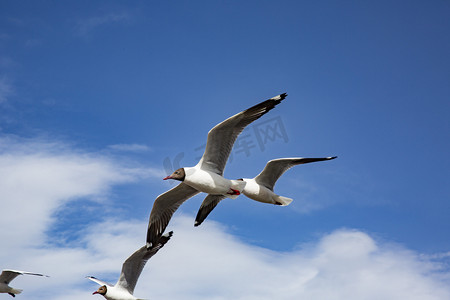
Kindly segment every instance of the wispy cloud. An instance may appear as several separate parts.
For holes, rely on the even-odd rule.
[[[14,89],[12,84],[10,80],[6,77],[0,77],[0,104],[8,101],[9,97],[13,95],[14,93]]]
[[[234,236],[228,227],[211,220],[198,228],[193,227],[194,216],[186,216],[178,212],[167,228],[174,231],[174,237],[158,254],[149,261],[138,283],[135,295],[144,298],[181,299],[292,300],[303,299],[332,300],[389,299],[436,300],[450,298],[450,270],[443,268],[439,259],[445,259],[447,255],[425,256],[395,244],[375,239],[369,234],[358,230],[342,229],[329,233],[308,244],[300,245],[291,251],[281,252],[255,246]],[[53,218],[54,212],[65,207],[65,203],[88,197],[92,199],[110,193],[114,186],[126,184],[137,180],[146,174],[137,169],[128,167],[121,162],[102,154],[83,151],[65,143],[40,139],[26,139],[10,136],[0,138],[0,191],[3,215],[0,220],[1,232],[0,264],[5,267],[47,273],[51,278],[21,278],[13,285],[24,290],[23,296],[29,299],[92,299],[91,292],[98,287],[83,277],[92,275],[111,282],[116,281],[123,262],[132,252],[144,244],[147,220],[121,218],[121,214],[99,215],[84,224],[80,224],[77,236],[66,243],[50,243],[55,237],[51,228],[72,221]],[[114,198],[108,204],[100,203],[99,208],[114,207]]]
[[[160,176],[159,172],[148,168],[129,167],[114,159],[97,153],[86,152],[57,141],[52,141],[41,139],[25,139],[14,136],[2,136],[0,140],[0,191],[2,202],[2,210],[4,214],[0,220],[0,228],[10,228],[0,232],[0,239],[15,244],[26,247],[37,243],[45,238],[43,234],[51,224],[53,214],[68,202],[87,197],[93,199],[106,196],[109,192],[112,186],[131,182],[156,174]]]
[[[9,68],[14,66],[17,64],[9,57],[5,56],[1,56],[0,59],[0,67],[5,68]]]
[[[115,144],[113,145],[109,145],[108,148],[115,151],[134,152],[146,152],[152,150],[148,146],[140,144]]]
[[[369,234],[356,230],[343,229],[332,232],[307,245],[300,245],[297,250],[290,252],[278,252],[250,245],[232,236],[219,224],[211,224],[200,231],[192,227],[192,217],[186,218],[181,217],[177,219],[173,227],[175,234],[173,241],[159,261],[153,262],[154,269],[148,271],[144,276],[150,275],[148,282],[154,283],[158,288],[158,296],[175,299],[183,295],[183,299],[306,299],[431,299],[447,299],[450,295],[448,270],[443,272],[439,264],[426,260],[422,260],[417,253],[393,244],[373,239]],[[149,289],[141,295],[149,295]],[[175,286],[173,282],[181,283]]]
[[[25,46],[28,47],[32,48],[33,47],[41,46],[43,42],[41,39],[33,38],[31,39],[29,39],[25,41]]]
[[[172,240],[154,257],[149,261],[137,285],[135,293],[137,297],[160,299],[192,299],[283,300],[306,299],[361,300],[396,299],[431,300],[446,299],[450,298],[449,271],[441,269],[439,263],[422,258],[416,253],[400,246],[376,240],[366,233],[356,230],[342,229],[327,234],[315,241],[289,252],[279,252],[251,245],[233,236],[224,225],[211,221],[203,228],[193,228],[192,217],[178,214],[172,221],[170,226],[174,233]],[[86,227],[79,242],[63,247],[28,249],[17,252],[22,258],[21,264],[53,276],[47,280],[36,280],[27,282],[27,299],[91,299],[91,294],[98,286],[84,278],[85,275],[93,275],[113,283],[117,280],[123,262],[130,254],[144,244],[146,221],[108,219]],[[57,288],[64,285],[64,289]]]
[[[75,28],[76,34],[80,36],[86,36],[99,27],[106,26],[110,24],[119,23],[125,21],[129,19],[129,15],[126,13],[112,13],[101,16],[96,16],[81,20],[78,21]]]

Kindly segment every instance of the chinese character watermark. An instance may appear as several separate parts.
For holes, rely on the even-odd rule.
[[[280,117],[276,117],[266,121],[258,123],[253,126],[254,131],[261,151],[265,151],[265,146],[269,141],[273,142],[279,138],[283,140],[286,144],[288,141],[288,137],[282,121]]]
[[[233,161],[233,157],[239,155],[244,155],[248,158],[254,150],[255,152],[258,148],[261,152],[265,151],[267,144],[279,141],[286,143],[289,141],[284,125],[280,116],[279,116],[260,122],[258,122],[246,128],[237,138],[228,160],[229,164]],[[168,157],[165,158],[163,162],[163,166],[167,174],[171,174],[175,170],[181,167],[181,161],[184,157],[184,151],[176,155],[172,160]],[[197,154],[196,160],[200,160],[203,154],[206,144],[200,146],[193,149]]]

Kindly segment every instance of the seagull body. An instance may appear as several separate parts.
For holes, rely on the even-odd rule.
[[[265,186],[260,184],[253,178],[249,179],[250,178],[244,178],[243,180],[246,184],[243,194],[249,198],[263,203],[276,204],[274,205],[286,206],[290,204],[293,200],[293,199],[281,196],[276,194],[270,189]]]
[[[202,170],[198,164],[196,167],[184,168],[186,176],[183,182],[188,185],[202,192],[210,194],[222,194],[223,196],[235,199],[243,190],[245,186],[245,182],[240,181],[236,180],[229,180],[218,174],[207,170]]]
[[[285,158],[275,159],[268,162],[262,172],[254,178],[244,178],[239,180],[246,183],[246,184],[242,193],[249,198],[260,202],[284,206],[289,205],[293,199],[277,195],[273,190],[276,182],[282,174],[292,167],[296,165],[320,161],[332,160],[336,158],[336,156],[332,157],[316,158]],[[216,207],[219,202],[225,198],[221,195],[210,195],[205,198],[198,212],[194,225],[197,226],[203,222],[212,210]]]
[[[7,293],[13,297],[17,294],[19,294],[23,291],[20,289],[16,289],[9,286],[8,284],[19,275],[29,275],[42,276],[49,277],[46,275],[40,274],[14,270],[3,270],[0,276],[0,293]]]
[[[134,290],[138,279],[147,261],[161,249],[169,240],[174,232],[170,232],[162,236],[161,236],[157,244],[149,250],[144,246],[135,251],[123,264],[121,273],[119,278],[115,285],[110,284],[89,275],[87,278],[102,286],[92,294],[99,294],[103,296],[108,300],[141,300],[133,296]]]
[[[173,214],[183,202],[201,192],[211,195],[219,195],[225,198],[235,198],[243,192],[246,182],[241,180],[230,180],[223,177],[223,172],[232,148],[237,137],[244,130],[247,125],[256,120],[272,109],[284,99],[287,95],[284,93],[262,102],[247,109],[229,118],[213,127],[208,133],[207,142],[204,154],[197,165],[192,167],[179,168],[169,176],[165,177],[164,180],[171,179],[182,181],[179,185],[164,193],[158,196],[154,202],[152,210],[150,214],[149,223],[147,234],[147,247],[150,248],[159,238],[167,226]]]

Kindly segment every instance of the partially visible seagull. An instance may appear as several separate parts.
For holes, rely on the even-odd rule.
[[[193,167],[187,167],[178,169],[169,176],[165,177],[164,180],[171,179],[182,181],[179,185],[164,193],[158,196],[155,201],[150,215],[147,236],[147,247],[150,248],[159,238],[166,228],[173,214],[183,202],[197,194],[202,192],[212,195],[223,195],[221,196],[235,199],[243,191],[246,182],[237,180],[229,180],[223,177],[223,172],[227,161],[235,141],[239,134],[243,131],[245,127],[271,110],[285,98],[288,94],[284,93],[260,103],[233,116],[218,124],[209,131],[207,141],[205,152],[197,165]]]
[[[4,269],[6,270],[3,270],[0,276],[0,293],[7,293],[13,297],[15,297],[16,294],[20,294],[23,290],[10,287],[8,284],[19,275],[30,275],[41,276],[50,277],[42,274],[26,272],[24,271],[10,270]]]
[[[157,244],[149,250],[146,246],[141,247],[130,256],[123,264],[121,273],[119,278],[115,285],[110,284],[90,276],[86,277],[102,286],[92,294],[99,294],[103,296],[108,300],[141,300],[133,296],[133,293],[138,279],[147,261],[161,249],[169,240],[173,234],[172,231],[160,237]]]
[[[292,201],[292,199],[275,194],[273,190],[276,182],[282,174],[295,165],[304,164],[313,162],[331,160],[336,158],[336,156],[332,157],[318,158],[282,158],[271,160],[268,162],[262,172],[254,178],[250,179],[246,178],[240,180],[247,183],[242,193],[246,196],[252,199],[260,202],[273,204],[283,206],[289,205]],[[225,198],[223,195],[208,195],[202,203],[195,220],[194,226],[199,226],[216,206],[219,202]]]

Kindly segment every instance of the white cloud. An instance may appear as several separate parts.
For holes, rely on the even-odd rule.
[[[439,263],[440,256],[427,257],[385,241],[380,241],[361,231],[344,229],[335,231],[288,252],[280,252],[255,246],[232,235],[227,227],[210,220],[197,229],[193,227],[194,216],[184,216],[178,211],[168,227],[175,232],[172,240],[154,257],[149,261],[137,285],[135,296],[149,299],[268,300],[314,299],[329,300],[429,299],[450,299],[450,272]],[[136,180],[148,173],[139,169],[127,168],[118,161],[99,154],[80,151],[62,143],[3,136],[0,140],[0,195],[2,204],[0,264],[4,268],[12,268],[48,274],[50,278],[22,276],[14,281],[12,286],[25,289],[21,297],[28,299],[78,299],[102,299],[91,295],[98,286],[83,277],[92,275],[113,283],[117,280],[123,261],[145,242],[147,220],[127,220],[117,214],[92,220],[81,226],[77,238],[68,240],[66,244],[48,242],[53,238],[51,231],[59,223],[69,221],[51,218],[65,203],[85,197],[95,198],[107,195],[113,186]]]
[[[136,287],[135,295],[147,299],[216,299],[285,300],[304,299],[321,300],[400,299],[427,300],[450,299],[449,271],[439,269],[439,264],[422,258],[415,253],[397,245],[375,240],[368,234],[360,231],[343,229],[330,233],[311,243],[289,252],[277,252],[251,245],[233,236],[220,224],[210,221],[204,227],[194,228],[192,224],[193,216],[185,216],[178,214],[172,221],[170,226],[174,233],[172,240],[155,256],[149,261]],[[28,290],[27,299],[92,299],[91,292],[97,289],[97,285],[85,279],[84,275],[92,275],[112,283],[117,280],[123,261],[134,251],[144,244],[146,221],[121,221],[110,219],[86,228],[79,245],[71,244],[65,248],[33,249],[25,251],[29,254],[25,262],[34,269],[51,274],[51,278],[30,280],[17,286]]]
[[[176,299],[183,295],[183,299],[332,299],[449,299],[450,289],[439,269],[439,265],[422,259],[413,252],[385,242],[377,242],[367,234],[356,230],[337,230],[308,245],[301,245],[297,250],[290,252],[277,252],[250,245],[233,237],[216,224],[211,224],[200,231],[192,227],[192,218],[177,218],[174,228],[175,234],[171,245],[167,247],[162,264],[154,263],[155,267],[161,268],[152,272],[151,282],[159,281],[153,285],[158,287],[158,298]],[[150,291],[141,295],[150,295]]]
[[[119,161],[94,153],[89,153],[78,150],[72,149],[66,144],[39,139],[23,139],[13,136],[0,137],[0,191],[2,216],[0,220],[0,227],[9,229],[0,231],[0,239],[18,247],[28,247],[46,239],[44,233],[52,223],[54,213],[68,202],[87,197],[92,200],[107,196],[112,186],[129,182],[150,176],[154,173],[161,174],[151,169],[133,168],[122,165]],[[0,254],[10,250],[2,248]]]

